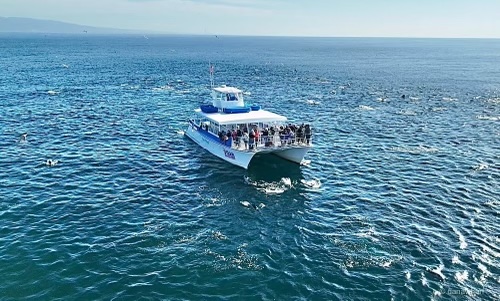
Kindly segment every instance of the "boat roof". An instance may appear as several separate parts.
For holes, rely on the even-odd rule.
[[[227,124],[255,123],[264,122],[284,122],[288,119],[284,116],[273,113],[269,111],[264,110],[250,111],[247,113],[237,113],[229,114],[220,112],[214,113],[205,113],[200,110],[202,109],[196,109],[195,112],[214,122],[222,125]]]
[[[214,90],[221,93],[229,94],[229,93],[233,94],[238,93],[242,93],[243,91],[239,89],[234,87],[222,86],[220,87],[216,87],[212,89]]]

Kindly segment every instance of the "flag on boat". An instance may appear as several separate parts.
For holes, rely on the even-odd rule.
[[[211,64],[209,70],[211,75],[215,74],[214,73],[214,66],[212,65]]]

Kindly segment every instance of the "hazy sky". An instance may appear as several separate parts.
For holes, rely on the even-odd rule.
[[[491,37],[500,38],[500,0],[0,0],[0,16],[9,17],[25,17],[63,21],[84,25],[174,33],[252,35],[333,36],[394,37]]]

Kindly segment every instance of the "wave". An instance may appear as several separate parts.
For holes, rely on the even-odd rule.
[[[500,119],[500,117],[490,116],[483,115],[479,115],[475,117],[480,120],[499,121]]]
[[[441,264],[437,267],[436,267],[433,269],[428,268],[427,271],[437,276],[443,280],[447,279],[446,278],[446,277],[443,273],[444,266],[445,265]]]
[[[445,107],[437,107],[430,109],[434,112],[438,112],[447,110],[447,108]]]
[[[316,100],[309,99],[305,101],[306,104],[313,105],[319,105],[322,103]]]
[[[307,180],[301,179],[301,183],[305,186],[309,188],[315,189],[319,189],[321,186],[321,181],[317,179]]]
[[[479,171],[488,169],[488,164],[484,163],[479,163],[479,164],[472,167],[473,170],[475,171]]]
[[[301,161],[300,164],[301,165],[305,166],[309,166],[311,164],[311,160],[305,160],[305,159]]]
[[[452,227],[452,229],[457,236],[458,236],[460,244],[460,249],[465,249],[467,246],[467,242],[465,241],[465,237],[454,227]]]
[[[455,279],[460,283],[461,283],[465,282],[468,278],[468,271],[464,270],[466,271],[458,272],[456,272],[455,275]]]
[[[375,110],[373,107],[365,105],[359,105],[359,106],[358,108],[362,110],[365,110],[370,111]]]
[[[154,91],[168,91],[173,90],[173,87],[172,87],[168,85],[163,85],[165,86],[155,87],[151,89]]]
[[[500,104],[500,97],[495,97],[497,98],[491,98],[487,99],[488,104],[489,103],[496,104]]]
[[[398,112],[399,115],[410,116],[415,116],[418,114],[414,111],[410,110],[402,110]]]
[[[281,194],[293,187],[293,184],[290,178],[286,178],[284,177],[278,182],[253,181],[248,177],[245,176],[244,179],[247,184],[256,187],[259,191],[263,192],[268,195]]]
[[[432,147],[419,146],[417,147],[393,147],[391,150],[395,152],[405,153],[414,154],[430,153],[434,153],[439,151],[439,149]]]

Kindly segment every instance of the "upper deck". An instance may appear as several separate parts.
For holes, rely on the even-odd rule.
[[[260,106],[249,106],[244,104],[243,91],[237,88],[223,85],[221,87],[212,87],[212,106],[214,106],[207,109],[205,105],[200,107],[202,108],[194,110],[202,117],[220,125],[255,123],[273,123],[271,122],[281,123],[286,122],[287,118],[281,115],[260,109]]]
[[[221,111],[214,113],[206,113],[201,111],[201,109],[197,109],[194,111],[201,115],[207,119],[212,121],[220,125],[234,124],[255,123],[260,123],[258,122],[267,123],[276,122],[280,123],[287,122],[287,117],[267,111],[262,109],[255,111],[250,111],[246,113],[229,114]]]

